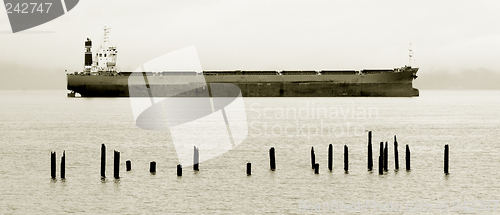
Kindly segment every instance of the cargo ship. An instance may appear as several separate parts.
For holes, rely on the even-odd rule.
[[[67,82],[68,96],[73,98],[76,94],[85,97],[149,97],[153,96],[162,97],[199,97],[208,95],[231,96],[236,86],[243,97],[410,97],[419,96],[419,90],[412,87],[412,81],[417,78],[418,68],[406,66],[399,68],[381,69],[345,70],[250,71],[241,70],[225,71],[153,71],[131,72],[118,72],[116,67],[117,51],[115,46],[108,45],[109,28],[104,28],[104,41],[95,56],[92,52],[92,42],[89,38],[85,41],[84,68],[82,72],[67,73]],[[410,48],[410,64],[412,55]]]

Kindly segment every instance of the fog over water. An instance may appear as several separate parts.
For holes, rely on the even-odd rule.
[[[118,47],[118,67],[120,71],[132,71],[139,65],[163,54],[195,44],[204,70],[272,70],[394,68],[409,64],[408,51],[411,42],[414,55],[412,65],[420,68],[419,77],[414,83],[417,88],[428,89],[485,89],[498,88],[500,61],[500,29],[495,27],[499,25],[500,15],[496,10],[500,5],[499,1],[367,1],[248,1],[244,2],[226,1],[150,1],[146,3],[134,1],[102,1],[90,0],[80,2],[68,13],[54,20],[31,29],[13,34],[6,13],[0,13],[0,89],[65,89],[65,71],[81,71],[83,64],[83,44],[87,37],[94,41],[94,52],[102,41],[103,26],[111,27],[110,42]]]

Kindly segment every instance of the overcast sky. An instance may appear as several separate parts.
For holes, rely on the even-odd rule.
[[[500,67],[500,0],[450,1],[423,0],[413,1],[400,0],[382,1],[371,0],[357,1],[316,0],[300,1],[285,0],[281,1],[265,0],[239,1],[235,0],[219,1],[167,1],[85,0],[78,3],[75,8],[57,19],[25,31],[13,34],[6,13],[0,13],[0,89],[13,88],[31,89],[48,88],[65,89],[66,84],[64,70],[81,71],[83,66],[84,42],[87,37],[93,39],[95,51],[102,40],[104,26],[111,27],[110,41],[118,48],[118,67],[120,71],[132,71],[140,65],[163,54],[188,46],[196,45],[203,70],[266,70],[395,68],[408,64],[408,49],[411,42],[415,61],[411,64],[420,68],[419,78],[443,72],[457,73],[476,70],[497,72]]]

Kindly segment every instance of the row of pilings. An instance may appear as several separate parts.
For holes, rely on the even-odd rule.
[[[388,171],[389,167],[388,166],[389,155],[388,154],[389,147],[388,146],[388,142],[380,142],[380,147],[378,161],[378,171],[381,175]],[[368,171],[373,171],[373,160],[372,137],[372,131],[368,131],[368,142],[367,163],[367,167]],[[399,161],[398,144],[396,134],[394,137],[394,158],[395,170],[399,170]],[[444,173],[447,174],[449,173],[449,145],[447,144],[444,151]],[[409,171],[411,170],[411,154],[410,149],[408,144],[406,144],[405,152],[406,170]],[[311,160],[312,168],[316,174],[319,174],[319,163],[316,163],[316,158],[314,150],[314,147],[311,147]],[[328,167],[329,171],[333,171],[333,148],[332,144],[329,144],[328,153]],[[348,146],[344,144],[344,169],[346,173],[348,173],[349,167],[349,159]]]
[[[381,175],[388,171],[388,142],[380,142],[380,147],[378,161],[378,171]],[[368,131],[368,142],[367,167],[368,171],[373,171],[372,131]],[[120,156],[120,152],[114,150],[114,157],[113,155],[114,163],[113,176],[116,180],[120,178],[119,172]],[[102,144],[101,149],[101,179],[107,178],[105,172],[106,167],[106,148],[105,144]],[[269,150],[270,170],[276,170],[276,155],[275,148],[272,146]],[[398,142],[396,136],[394,136],[394,158],[395,170],[399,170]],[[333,161],[334,149],[332,144],[329,144],[328,151],[328,170],[333,172]],[[319,163],[316,162],[314,147],[311,147],[311,166],[315,173],[315,174],[319,174]],[[199,171],[199,149],[194,146],[193,167],[193,171]],[[51,152],[51,176],[54,180],[56,177],[56,152]],[[449,146],[445,144],[444,155],[444,173],[448,174],[449,156]],[[411,152],[408,144],[406,144],[405,158],[407,171],[411,170]],[[349,167],[348,145],[344,145],[344,167],[345,173],[348,173]],[[61,159],[60,170],[61,168],[61,178],[65,179],[65,150]],[[156,162],[152,161],[150,164],[150,174],[156,174]],[[182,176],[182,165],[178,164],[177,167],[177,176]],[[131,160],[126,160],[126,170],[131,172]],[[251,175],[251,164],[250,161],[247,165],[247,175]]]
[[[118,180],[120,177],[119,172],[120,174],[119,166],[120,168],[120,152],[115,150],[114,149],[113,164],[113,177]],[[101,149],[101,166],[100,171],[101,179],[106,179],[106,148],[105,144],[102,144]],[[51,152],[51,178],[54,179],[56,178],[56,152]],[[195,171],[199,171],[199,149],[196,147],[194,147],[194,155],[193,164],[194,162],[193,168]],[[61,166],[60,164],[61,172],[61,179],[65,179],[65,150],[61,159]],[[151,161],[150,164],[150,173],[154,175],[156,172],[156,161]],[[127,159],[126,164],[126,171],[131,171],[132,169],[131,161]],[[182,177],[182,165],[178,164],[177,167],[177,175]]]

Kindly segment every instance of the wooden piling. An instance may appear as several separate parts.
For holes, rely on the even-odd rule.
[[[383,142],[380,142],[380,148],[379,155],[382,159],[382,168],[383,166],[383,161],[384,153],[384,149]]]
[[[394,137],[394,148],[395,164],[395,169],[398,170],[399,168],[399,164],[398,149],[398,145],[396,137],[396,134]]]
[[[270,161],[270,168],[273,172],[276,168],[275,159],[275,148],[273,147],[271,147],[269,151]]]
[[[126,162],[126,171],[131,171],[131,162],[132,161],[128,160]]]
[[[120,152],[119,152],[115,150],[114,153],[114,177],[115,179],[119,179],[120,177],[119,178],[119,173],[120,157]]]
[[[199,171],[199,151],[197,147],[195,146],[194,145],[194,150],[193,165],[193,170],[195,171]]]
[[[379,166],[378,164],[379,168],[378,166],[379,174],[382,175],[383,175],[383,157],[379,156]]]
[[[182,166],[183,165],[179,164],[177,166],[177,176],[182,176]]]
[[[150,162],[150,173],[156,173],[156,163],[157,162],[154,161]]]
[[[405,152],[406,158],[406,170],[410,170],[411,169],[410,166],[410,150],[408,144],[406,144],[406,154]]]
[[[251,164],[249,161],[247,164],[247,175],[251,175]]]
[[[328,155],[328,168],[331,172],[333,169],[333,145],[331,144],[329,144]]]
[[[316,168],[315,167],[315,156],[314,149],[315,148],[311,147],[311,161],[312,169]]]
[[[105,178],[105,172],[106,156],[106,149],[105,144],[102,144],[101,149],[101,177],[104,178]]]
[[[348,169],[348,149],[347,145],[344,145],[344,169],[347,173]]]
[[[386,141],[384,151],[384,171],[388,171],[388,144]]]
[[[368,168],[369,171],[372,171],[373,167],[372,150],[372,131],[369,131],[368,134],[368,156],[367,160]]]
[[[319,163],[316,163],[315,166],[315,174],[319,174]]]
[[[60,164],[61,170],[61,179],[64,179],[65,177],[65,151],[63,151],[63,156],[61,158],[61,166]]]
[[[379,157],[379,173],[384,170],[384,146],[383,142],[380,142]]]
[[[449,145],[447,144],[445,145],[444,154],[444,173],[446,174],[450,173],[448,172],[449,158]]]
[[[56,177],[56,152],[51,152],[51,175],[52,179],[55,179]]]

